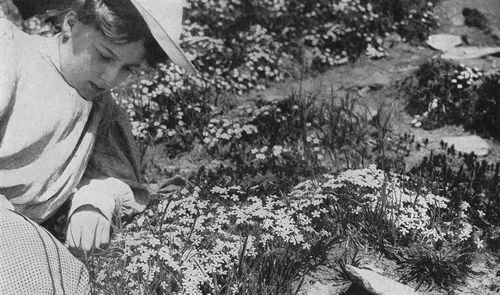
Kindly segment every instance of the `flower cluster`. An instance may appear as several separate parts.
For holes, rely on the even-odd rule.
[[[474,119],[469,114],[475,107],[480,105],[474,102],[477,96],[476,92],[481,85],[485,78],[484,73],[477,68],[472,68],[461,64],[457,65],[443,61],[438,61],[431,65],[428,63],[423,64],[416,73],[420,86],[415,85],[415,91],[411,94],[410,103],[407,108],[412,112],[415,112],[415,119],[410,123],[415,127],[421,127],[428,128],[442,125],[446,123],[451,124],[463,124]]]
[[[255,160],[260,161],[266,160],[267,159],[271,157],[277,157],[277,158],[281,157],[283,153],[289,153],[291,150],[288,148],[284,147],[280,145],[276,145],[271,148],[267,147],[269,146],[264,146],[260,148],[254,148],[251,150],[251,154],[255,156]]]
[[[202,78],[184,77],[180,68],[172,64],[162,65],[153,71],[142,70],[137,76],[132,77],[129,83],[113,90],[114,98],[127,112],[131,121],[132,131],[135,137],[146,145],[161,142],[168,142],[171,152],[175,153],[189,150],[194,141],[199,135],[201,128],[209,119],[213,107],[206,96],[208,87],[208,82]]]
[[[438,243],[449,243],[459,245],[473,240],[475,230],[468,221],[470,208],[466,202],[462,203],[458,214],[443,214],[449,203],[448,199],[428,192],[423,187],[419,193],[410,188],[408,177],[382,171],[371,166],[364,169],[348,170],[336,175],[329,174],[299,183],[289,193],[279,196],[262,193],[257,186],[245,189],[240,186],[214,186],[203,189],[184,189],[157,201],[123,229],[113,241],[111,249],[122,249],[99,270],[96,284],[102,287],[118,280],[127,290],[152,289],[170,294],[204,294],[202,290],[219,290],[225,287],[235,288],[229,279],[245,261],[258,261],[284,245],[296,253],[306,253],[337,234],[341,224],[351,224],[357,227],[368,226],[366,214],[376,214],[390,224],[401,240],[419,244],[433,249]],[[271,150],[279,155],[280,147],[274,146]],[[472,241],[480,246],[482,240]],[[262,153],[260,148],[255,154]]]
[[[433,2],[415,1],[414,5],[409,10],[407,16],[403,18],[399,22],[395,24],[395,29],[399,34],[403,36],[403,40],[414,41],[419,41],[427,39],[431,28],[437,27],[437,17],[432,11],[434,4]],[[419,2],[421,5],[419,6]]]
[[[447,198],[432,194],[423,188],[418,193],[408,187],[409,178],[392,173],[388,174],[372,165],[368,168],[356,170],[349,170],[337,176],[328,175],[327,180],[322,185],[324,195],[332,194],[338,203],[353,202],[348,206],[342,206],[343,210],[353,209],[354,214],[353,223],[364,218],[358,218],[368,211],[380,212],[387,221],[393,224],[401,238],[426,244],[432,247],[439,242],[461,243],[472,238],[472,227],[469,222],[469,217],[464,207],[458,214],[448,216],[447,210],[449,201]],[[348,192],[356,192],[354,196],[341,193],[345,188],[349,188]],[[351,201],[342,198],[353,198]]]
[[[462,89],[470,86],[474,83],[480,81],[482,76],[483,76],[483,72],[479,70],[480,69],[473,67],[475,68],[468,67],[461,64],[458,69],[454,70],[454,75],[451,80],[451,83],[456,85],[457,90],[458,89]]]
[[[371,57],[380,58],[386,54],[382,45],[382,39],[386,33],[396,31],[402,34],[420,34],[423,39],[433,24],[432,5],[417,3],[410,5],[413,9],[405,8],[401,11],[394,11],[393,7],[387,7],[375,1],[345,0],[334,1],[316,0],[306,3],[295,0],[261,0],[245,3],[240,0],[226,0],[196,1],[190,0],[188,4],[188,14],[184,41],[185,49],[193,55],[195,64],[204,72],[214,76],[217,87],[239,93],[255,88],[262,88],[270,81],[280,81],[285,75],[282,65],[283,60],[289,60],[294,56],[300,60],[311,59],[311,64],[318,67],[325,67],[343,64],[365,52]],[[405,21],[394,23],[395,17]],[[311,57],[305,56],[311,53]]]
[[[243,136],[248,136],[257,133],[257,129],[256,126],[249,124],[243,124],[226,119],[211,119],[202,134],[204,137],[203,141],[205,145],[207,145],[209,149],[214,148],[218,143],[222,144],[226,144],[232,141],[240,139]]]
[[[275,195],[257,196],[244,192],[240,186],[224,187],[217,186],[203,191],[198,188],[189,191],[185,189],[160,201],[124,228],[113,241],[112,246],[121,248],[114,258],[103,265],[98,272],[96,285],[103,289],[112,281],[118,281],[128,290],[149,290],[153,289],[170,294],[206,294],[201,290],[221,290],[230,275],[237,269],[238,265],[249,259],[257,261],[278,247],[285,245],[294,251],[309,251],[312,246],[331,235],[321,228],[320,215],[317,206],[321,204],[321,199],[314,195],[298,199],[293,197],[287,202]]]

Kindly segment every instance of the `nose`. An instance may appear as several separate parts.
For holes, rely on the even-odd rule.
[[[107,88],[112,88],[117,85],[117,82],[120,71],[120,68],[115,66],[106,66],[102,71],[100,75],[100,77],[105,85],[103,85]]]

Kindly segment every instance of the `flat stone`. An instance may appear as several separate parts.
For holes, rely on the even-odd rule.
[[[311,285],[305,293],[303,292],[299,294],[306,295],[330,295],[334,294],[334,292],[332,286],[328,285],[318,282],[314,283],[316,284]]]
[[[426,43],[431,47],[436,50],[439,50],[444,52],[448,50],[461,44],[462,40],[461,36],[454,35],[450,34],[437,34],[433,35],[430,35],[427,40]]]
[[[391,279],[383,276],[377,273],[367,269],[361,269],[347,264],[346,269],[350,276],[353,283],[360,286],[370,294],[375,295],[399,295],[403,294],[408,295],[418,295],[418,293],[408,286]]]
[[[441,57],[444,59],[450,59],[454,60],[463,59],[480,58],[484,56],[495,54],[500,52],[500,47],[474,47],[456,47],[448,49]]]
[[[362,85],[357,85],[362,87],[367,86],[373,89],[379,89],[388,86],[392,83],[392,81],[388,74],[379,72],[375,72],[374,74],[369,77],[364,81],[360,83]]]
[[[442,140],[450,147],[453,145],[456,152],[459,152],[469,154],[473,151],[475,155],[482,157],[488,155],[491,148],[489,144],[485,140],[480,137],[476,135],[472,135],[470,136],[443,137]]]
[[[343,293],[340,295],[372,295],[371,293],[367,291],[364,287],[356,283],[352,283],[349,288]]]

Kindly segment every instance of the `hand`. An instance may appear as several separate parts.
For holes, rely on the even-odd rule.
[[[109,243],[111,225],[109,220],[97,209],[94,206],[86,205],[77,209],[70,218],[66,238],[69,248],[77,248],[87,252],[94,248],[98,248],[102,245]]]
[[[3,208],[9,210],[14,211],[14,207],[12,203],[10,203],[10,202],[4,195],[0,194],[0,208]]]

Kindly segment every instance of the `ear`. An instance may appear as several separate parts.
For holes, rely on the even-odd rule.
[[[78,20],[77,19],[76,11],[70,10],[65,16],[62,24],[61,33],[63,37],[63,41],[67,40],[71,37],[73,29]]]

